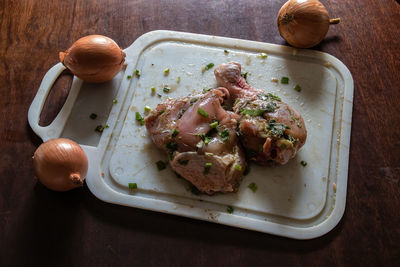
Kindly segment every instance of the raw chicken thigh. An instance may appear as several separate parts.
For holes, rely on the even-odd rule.
[[[233,110],[239,117],[239,138],[248,153],[251,160],[261,164],[266,164],[273,162],[284,164],[288,162],[304,144],[306,140],[307,132],[303,119],[298,112],[284,102],[278,97],[263,90],[256,89],[247,84],[245,79],[241,75],[241,64],[234,62],[222,64],[215,69],[214,73],[219,85],[228,89],[234,101]]]
[[[238,145],[238,138],[236,134],[238,115],[233,112],[224,110],[221,104],[231,96],[226,88],[217,88],[205,93],[182,98],[168,99],[157,106],[145,120],[147,129],[153,141],[157,147],[164,150],[168,155],[172,169],[195,186],[198,190],[207,194],[212,194],[216,192],[231,192],[237,189],[246,166],[243,150]]]

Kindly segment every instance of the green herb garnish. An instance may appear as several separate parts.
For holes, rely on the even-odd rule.
[[[150,112],[151,110],[151,108],[150,107],[146,105],[144,108],[145,113],[146,112]]]
[[[171,89],[167,86],[164,86],[163,88],[163,92],[168,93],[169,93]]]
[[[204,144],[208,145],[211,140],[210,137],[206,136],[204,138]]]
[[[104,129],[109,128],[109,126],[107,125],[102,126],[104,125],[98,125],[95,129],[95,131],[100,132],[100,133],[104,131]]]
[[[178,144],[175,142],[168,142],[170,143],[166,143],[165,146],[166,148],[172,152],[177,150],[178,148]]]
[[[208,70],[214,67],[214,63],[210,63],[205,66],[205,70]]]
[[[213,88],[204,88],[202,92],[204,94],[211,90]]]
[[[281,98],[273,94],[269,93],[265,94],[261,93],[257,95],[260,100],[267,101],[281,101]]]
[[[194,99],[193,97],[190,101],[190,106],[192,106],[196,101],[197,103],[198,99],[196,96]]]
[[[254,194],[257,190],[258,188],[258,186],[253,182],[249,184],[248,187],[248,188],[252,190]]]
[[[300,163],[304,168],[307,164],[307,162],[302,160]]]
[[[265,53],[260,53],[259,57],[260,55],[260,59],[261,58],[265,59],[266,58],[269,56]]]
[[[288,84],[289,82],[289,78],[287,77],[282,77],[281,79],[281,83],[284,84]]]
[[[139,112],[136,112],[135,115],[136,121],[140,123],[142,125],[146,124],[145,123],[144,119]]]
[[[179,133],[180,132],[176,129],[174,129],[172,133],[172,137],[176,137]]]
[[[258,109],[254,110],[246,109],[240,109],[240,113],[246,115],[255,116],[259,116],[265,113],[267,111],[264,109]]]
[[[181,109],[178,114],[178,118],[181,118],[185,112],[187,110],[185,109]]]
[[[269,129],[269,134],[275,137],[279,138],[283,136],[284,136],[285,131],[286,129],[290,129],[290,127],[285,124],[279,123],[275,123],[277,122],[273,119],[272,118],[269,122],[269,123],[266,127],[268,131]]]
[[[234,168],[236,169],[234,170],[241,171],[242,171],[242,166],[238,164],[235,164]]]
[[[131,74],[130,76],[129,74],[127,77],[128,80],[132,78]]]
[[[165,110],[161,110],[159,113],[160,116],[162,114],[165,113]]]
[[[209,116],[209,114],[207,112],[200,108],[199,107],[197,111],[198,113],[199,114],[204,117],[208,118]]]
[[[135,75],[139,78],[141,75],[141,74],[140,70],[136,69],[135,71]]]
[[[227,206],[227,211],[230,215],[231,214],[234,212],[234,208],[231,206]]]
[[[219,124],[219,122],[217,121],[215,121],[211,123],[210,126],[212,129],[217,127]]]
[[[210,169],[212,165],[212,163],[205,163],[205,167],[204,172],[205,174],[209,173]]]
[[[181,77],[179,75],[177,78],[177,83],[180,83],[181,79]]]
[[[149,89],[151,89],[151,93],[153,96],[156,92],[156,87],[153,86]]]
[[[97,118],[97,114],[93,113],[90,115],[90,119],[95,120]]]
[[[295,91],[300,92],[301,92],[302,89],[300,85],[296,85],[294,88]]]
[[[230,52],[228,50],[224,49],[224,53],[228,54]]]
[[[137,189],[137,183],[128,183],[129,190],[130,189]]]
[[[229,140],[229,131],[227,129],[223,130],[221,133],[220,131],[220,135],[223,141],[225,142]]]
[[[113,104],[117,104],[119,102],[115,99],[113,99],[112,102]]]
[[[166,167],[166,163],[160,160],[161,161],[157,161],[156,164],[158,170],[160,171],[165,169]]]
[[[171,69],[168,68],[164,69],[163,73],[164,71],[164,75],[168,75],[170,71],[170,70]]]

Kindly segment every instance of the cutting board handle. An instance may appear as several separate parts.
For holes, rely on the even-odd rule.
[[[30,126],[37,135],[44,141],[51,139],[60,137],[73,106],[80,89],[83,81],[78,78],[74,76],[70,91],[68,96],[63,106],[60,111],[52,122],[47,126],[43,127],[39,125],[40,115],[47,97],[54,83],[61,74],[66,68],[62,63],[58,63],[49,70],[45,75],[42,80],[41,84],[35,97],[29,109],[28,114],[28,121]]]

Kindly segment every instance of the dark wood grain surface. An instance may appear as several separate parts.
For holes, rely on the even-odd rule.
[[[239,38],[285,45],[276,27],[276,15],[284,0],[211,1],[185,0],[164,1],[82,0],[69,1],[3,0],[0,4],[0,148],[4,153],[0,154],[0,266],[198,266],[277,266],[400,266],[400,35],[400,7],[398,1],[382,0],[324,1],[332,17],[341,17],[343,22],[330,29],[325,41],[315,48],[337,57],[347,65],[354,78],[354,101],[346,211],[338,226],[325,236],[313,240],[298,241],[201,221],[104,203],[93,196],[86,186],[66,193],[51,192],[38,183],[34,177],[31,156],[41,141],[31,130],[27,122],[27,111],[47,70],[58,62],[58,52],[66,49],[79,37],[96,33],[111,37],[122,47],[126,47],[142,34],[152,30],[165,29]],[[68,93],[70,79],[66,76],[61,79],[51,94],[41,118],[44,126],[53,120]]]

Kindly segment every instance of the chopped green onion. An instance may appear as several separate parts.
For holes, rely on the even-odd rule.
[[[295,91],[300,92],[301,92],[302,89],[300,85],[296,85],[294,88]]]
[[[264,109],[258,109],[254,110],[246,109],[240,109],[240,113],[246,115],[255,116],[259,116],[265,113],[267,111]]]
[[[236,169],[234,170],[241,171],[242,171],[242,166],[238,164],[235,164],[234,168]]]
[[[220,134],[221,137],[224,142],[228,141],[229,139],[229,132],[226,128],[225,130],[223,130]]]
[[[161,94],[157,94],[157,95],[160,99],[162,96]]]
[[[281,79],[281,83],[284,84],[288,84],[289,82],[289,78],[287,77],[282,77]]]
[[[234,212],[234,208],[231,206],[227,206],[227,211],[230,215],[231,214]]]
[[[240,101],[239,97],[238,99],[236,99],[233,105],[233,106],[237,106],[235,105],[238,104]]]
[[[141,74],[140,70],[136,69],[135,71],[135,75],[138,77],[142,76],[141,75]]]
[[[224,49],[224,53],[228,54],[230,52],[228,50]]]
[[[260,58],[264,59],[268,57],[269,56],[265,53],[260,53],[259,57],[260,55]]]
[[[97,118],[97,114],[93,113],[90,115],[90,119],[95,120]]]
[[[146,105],[144,108],[145,113],[146,112],[150,112],[151,110],[151,108],[150,107]]]
[[[159,115],[163,114],[165,111],[166,110],[161,110],[159,113]]]
[[[217,127],[219,124],[219,122],[217,121],[215,121],[211,123],[210,126],[212,129]]]
[[[100,132],[100,133],[104,131],[104,129],[109,128],[109,126],[107,125],[102,126],[104,125],[98,125],[95,129],[95,131]]]
[[[170,70],[171,69],[168,68],[164,69],[163,73],[164,71],[164,75],[168,75],[170,71]]]
[[[181,79],[181,77],[179,75],[177,78],[177,83],[180,83]]]
[[[146,124],[145,123],[144,119],[139,112],[137,112],[135,113],[136,121],[137,121],[142,125]]]
[[[210,140],[211,141],[210,137],[206,136],[204,138],[204,144],[207,144],[205,145],[209,144]]]
[[[209,173],[210,169],[212,165],[212,163],[205,163],[205,166],[204,173],[207,173],[205,174]]]
[[[171,89],[167,86],[164,86],[163,88],[163,92],[168,93],[169,93]]]
[[[166,148],[173,152],[174,150],[175,152],[178,148],[178,144],[175,142],[168,142],[170,143],[166,143],[165,146]]]
[[[204,93],[202,94],[206,93],[212,89],[213,88],[204,88],[202,92]]]
[[[214,67],[214,63],[210,63],[205,66],[205,70],[208,70]]]
[[[257,190],[258,188],[258,186],[253,182],[249,184],[248,187],[248,188],[252,190],[254,194]]]
[[[151,89],[151,93],[153,96],[156,92],[156,87],[153,86],[149,89]]]
[[[130,76],[129,74],[127,77],[128,80],[132,78],[131,74]]]
[[[117,104],[119,102],[115,99],[113,99],[112,102],[113,104]]]
[[[304,168],[307,164],[307,162],[302,160],[300,163]]]
[[[209,116],[209,114],[207,112],[200,108],[198,108],[197,112],[202,116],[208,118]]]
[[[156,164],[157,167],[159,171],[164,170],[166,167],[166,163],[160,160],[161,161],[157,161]]]
[[[179,133],[180,132],[176,129],[174,129],[172,133],[172,137],[176,137]]]
[[[190,104],[192,107],[193,103],[194,103],[198,101],[198,98],[194,97],[196,98],[192,98],[190,101]]]
[[[102,125],[98,125],[95,129],[95,131],[100,132],[100,133],[104,131],[104,126]]]
[[[137,183],[128,183],[129,190],[130,189],[137,189]]]

